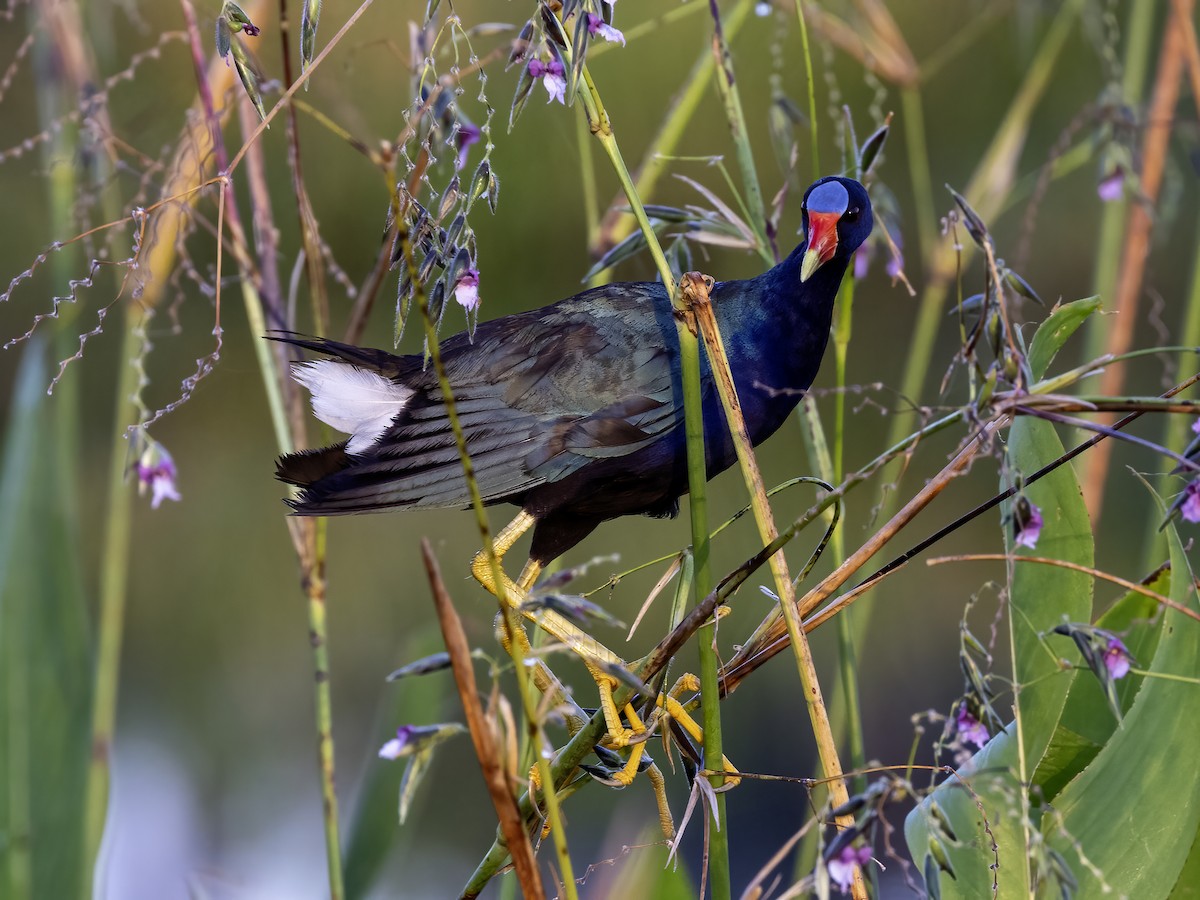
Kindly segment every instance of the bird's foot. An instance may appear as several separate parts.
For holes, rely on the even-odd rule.
[[[680,702],[678,698],[685,693],[697,693],[700,689],[699,679],[693,673],[685,673],[677,681],[670,691],[659,696],[658,701],[661,716],[670,718],[677,722],[695,742],[702,744],[704,739],[703,729]],[[739,771],[724,754],[721,762],[726,773],[725,789],[736,787],[742,781],[735,773]]]

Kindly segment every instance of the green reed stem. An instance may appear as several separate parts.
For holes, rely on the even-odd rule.
[[[127,587],[132,515],[133,490],[126,480],[128,444],[126,429],[138,417],[132,401],[138,383],[137,372],[132,362],[140,352],[134,326],[135,307],[128,307],[118,358],[121,362],[115,397],[108,474],[107,510],[100,578],[95,675],[92,711],[91,748],[83,812],[83,864],[88,871],[97,860],[104,831],[107,812]],[[84,877],[81,896],[91,898],[93,894],[92,877]]]
[[[1154,33],[1154,26],[1158,4],[1150,3],[1134,3],[1129,5],[1129,16],[1126,28],[1126,42],[1121,90],[1123,101],[1136,109],[1141,104],[1149,71]],[[1114,299],[1121,256],[1121,246],[1129,211],[1130,201],[1124,197],[1104,204],[1097,241],[1093,277],[1093,292],[1109,304]],[[1110,324],[1102,317],[1094,317],[1085,327],[1085,358],[1093,358],[1105,352]]]
[[[869,609],[861,608],[838,617],[837,632],[841,689],[840,705],[844,704],[845,714],[844,725],[849,747],[849,760],[851,769],[862,769],[866,762],[856,658],[856,649],[865,631],[869,616]],[[843,479],[845,455],[845,419],[848,347],[851,339],[854,281],[851,276],[843,281],[833,335],[837,392],[834,397],[835,424],[830,483],[839,485]],[[845,524],[842,520],[834,530],[830,547],[836,567],[845,561]],[[863,776],[855,776],[854,790],[861,790],[865,785]]]
[[[779,536],[737,396],[734,380],[713,311],[707,285],[696,274],[685,276],[683,293],[694,306],[694,315],[699,324],[717,388],[752,505],[761,540],[770,546]],[[828,779],[831,801],[834,806],[842,806],[848,798],[836,745],[823,699],[814,659],[796,607],[795,592],[784,553],[778,552],[771,555],[770,564],[779,598],[779,608],[785,620],[824,775]],[[866,897],[856,875],[854,897]],[[838,820],[840,825],[851,826],[854,818],[848,816]],[[706,768],[713,769],[706,755]]]
[[[806,21],[803,9],[805,0],[796,0],[796,8],[805,65],[809,112],[809,126],[811,145],[811,151],[814,180],[822,175],[819,160],[818,118],[816,100],[815,79]]]
[[[484,551],[487,557],[504,627],[510,636],[508,647],[527,725],[530,743],[538,749],[543,743],[541,724],[538,717],[539,698],[519,642],[513,637],[522,626],[517,612],[508,600],[506,578],[496,552],[486,512],[457,410],[456,400],[441,357],[436,325],[431,317],[426,296],[419,279],[411,241],[405,233],[401,237],[402,252],[414,287],[414,294],[423,322],[429,359],[437,376],[449,422],[457,447]],[[549,823],[559,869],[568,900],[578,900],[577,889],[551,763],[544,753],[536,752],[535,758],[543,790],[542,797]],[[535,886],[524,886],[527,893]]]
[[[0,859],[0,894],[17,900],[29,900],[33,895],[33,838],[34,830],[32,777],[33,755],[30,738],[35,732],[30,691],[32,657],[29,638],[31,604],[36,601],[14,576],[13,564],[31,503],[31,484],[40,440],[46,433],[44,385],[48,367],[45,335],[34,335],[24,348],[15,376],[5,423],[9,427],[3,442],[3,456],[0,474],[0,672],[4,682],[0,700],[4,705],[4,743],[0,745],[4,766],[0,773],[7,783],[7,803],[1,811],[6,843]]]
[[[588,115],[590,126],[607,154],[629,202],[631,209],[647,241],[649,250],[675,310],[684,315],[676,316],[680,353],[687,453],[690,515],[693,546],[695,595],[699,598],[708,595],[711,585],[706,490],[707,480],[701,394],[699,340],[685,321],[687,310],[621,153],[599,93],[588,69],[585,65],[582,72],[587,89],[579,93]],[[718,660],[715,647],[716,621],[700,629],[697,636],[700,660],[701,693],[703,700],[704,750],[705,765],[711,772],[723,769],[722,737],[719,705]],[[728,843],[724,798],[717,794],[717,825],[709,840],[709,877],[714,900],[731,897]],[[723,782],[723,776],[709,776],[715,788]]]
[[[584,218],[587,225],[587,246],[594,246],[599,235],[601,226],[593,156],[586,114],[581,109],[576,116],[576,141],[579,155],[580,173]],[[601,271],[588,282],[590,287],[604,282],[599,279],[605,274]]]
[[[634,178],[637,194],[644,201],[654,195],[668,158],[674,156],[687,127],[693,120],[701,102],[707,93],[717,60],[707,47],[701,53],[680,90],[673,99],[663,123],[648,145]],[[723,23],[726,40],[732,41],[745,23],[754,5],[753,0],[742,0],[730,10]],[[630,213],[622,213],[611,229],[609,239],[614,244],[628,236],[637,221]],[[683,9],[702,9],[701,4],[691,4]],[[633,29],[626,36],[632,39]]]
[[[765,232],[767,216],[739,92],[734,74],[732,60],[717,7],[713,2],[714,33],[712,53],[718,65],[716,82],[734,143],[736,157],[741,174],[744,198],[749,212],[749,223],[761,250],[770,258],[769,243]]]

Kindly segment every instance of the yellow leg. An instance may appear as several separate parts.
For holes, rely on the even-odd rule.
[[[613,690],[619,684],[597,664],[625,665],[622,659],[554,610],[540,610],[535,612],[522,611],[525,616],[571,648],[582,658],[598,688],[600,706],[604,714],[607,732],[604,743],[614,748],[630,747],[630,759],[614,779],[627,786],[635,776],[643,754],[646,728],[632,704],[625,705],[625,715],[631,727],[625,727],[613,698]],[[472,574],[491,594],[502,598],[511,609],[520,609],[543,567],[531,558],[525,565],[517,581],[513,582],[502,570],[503,557],[537,521],[532,515],[523,511],[496,535],[492,545],[500,570],[496,573],[487,554],[481,549],[472,560]],[[664,712],[679,721],[694,739],[702,741],[702,730],[673,696],[660,697],[659,704]],[[542,694],[552,692],[566,700],[568,696],[563,686],[543,662],[539,660],[533,668],[535,683]],[[507,651],[514,640],[525,657],[533,652],[524,629],[519,627],[510,635],[507,624],[498,620],[497,631]],[[654,767],[658,780],[654,784],[664,832],[672,831],[660,772]],[[690,681],[681,680],[673,691],[698,690],[693,675]],[[573,732],[580,726],[569,717],[568,726]]]
[[[515,590],[518,586],[505,576],[502,565],[504,556],[522,535],[536,523],[534,517],[523,511],[498,533],[493,540],[493,548],[497,561],[497,566],[504,590],[507,602],[515,608],[521,601],[520,596]],[[471,566],[473,576],[486,589],[495,596],[500,597],[500,590],[495,580],[491,562],[486,552],[482,549],[474,555]]]
[[[688,673],[680,677],[669,692],[659,697],[659,705],[669,717],[679,723],[692,738],[699,743],[703,743],[703,730],[677,699],[681,693],[694,693],[700,690],[699,679],[693,674]],[[735,773],[739,770],[723,755],[722,762],[725,771]],[[727,775],[726,784],[732,788],[740,783],[741,779],[735,775]]]

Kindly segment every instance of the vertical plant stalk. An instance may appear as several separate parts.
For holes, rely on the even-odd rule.
[[[810,47],[807,24],[804,8],[806,0],[795,0],[797,16],[801,38],[802,50],[805,63],[806,78],[809,113],[809,127],[811,143],[811,152],[814,180],[820,176],[821,172],[819,160],[819,144],[817,123],[818,119],[817,113],[814,72]]]
[[[1144,92],[1153,35],[1153,28],[1159,4],[1144,4],[1134,3],[1129,5],[1129,19],[1125,30],[1126,42],[1121,89],[1123,102],[1134,107],[1139,106]],[[1093,293],[1107,301],[1114,295],[1121,257],[1121,243],[1130,201],[1123,197],[1104,204],[1096,249],[1093,280]],[[1104,352],[1108,334],[1106,317],[1094,317],[1084,326],[1086,339],[1085,358],[1094,359]]]
[[[856,648],[864,632],[870,609],[861,605],[856,611],[839,616],[837,628],[840,681],[845,714],[844,724],[852,769],[860,769],[866,766],[865,746],[862,725],[856,655]],[[845,417],[848,349],[852,331],[852,316],[854,293],[854,281],[852,277],[843,281],[838,304],[838,315],[833,334],[835,361],[835,382],[838,390],[834,397],[835,422],[833,451],[830,463],[832,484],[840,484],[843,480],[845,453]],[[834,528],[830,546],[834,565],[840,565],[845,559],[845,522],[840,520]],[[856,793],[866,787],[860,775],[855,782]]]
[[[767,217],[739,92],[735,79],[731,55],[725,37],[719,10],[716,0],[709,0],[714,29],[712,40],[712,49],[717,75],[716,81],[734,144],[736,157],[741,174],[745,200],[749,213],[749,223],[763,252],[770,258],[769,245],[765,232]]]
[[[1168,146],[1183,75],[1187,46],[1185,31],[1190,25],[1194,0],[1173,0],[1170,15],[1164,27],[1157,71],[1143,139],[1139,202],[1130,205],[1113,308],[1118,312],[1110,326],[1105,350],[1115,356],[1125,353],[1131,345],[1138,312],[1140,294],[1153,224],[1152,212],[1162,184]],[[1090,518],[1099,521],[1112,444],[1105,442],[1088,455],[1081,474],[1082,487]],[[1115,365],[1106,368],[1101,375],[1100,394],[1118,396],[1123,390],[1125,374],[1124,366]]]
[[[6,837],[0,892],[17,900],[33,898],[33,843],[32,750],[29,738],[35,731],[31,714],[29,626],[30,604],[34,601],[18,584],[14,590],[12,561],[16,551],[18,524],[30,505],[30,474],[33,470],[41,419],[47,357],[45,336],[35,335],[25,348],[17,368],[5,423],[8,429],[3,444],[0,465],[0,508],[5,512],[0,521],[0,676],[3,680],[2,701],[6,708],[2,777],[7,781],[7,804],[0,812]]]
[[[341,900],[345,895],[341,858],[335,778],[335,752],[332,728],[332,705],[327,630],[327,617],[325,519],[289,522],[289,529],[301,568],[301,585],[306,597],[314,672],[315,725],[318,741],[318,764],[329,891],[332,900]],[[224,224],[228,221],[231,246],[239,272],[243,298],[250,329],[256,337],[266,331],[263,313],[262,277],[254,265],[231,187],[229,163],[204,64],[204,53],[191,1],[183,0],[181,4],[190,40],[199,96],[211,136],[215,164],[221,176],[218,213],[216,325],[213,332],[220,334],[220,287]],[[253,341],[277,439],[283,453],[293,449],[304,426],[295,420],[290,430],[282,398],[282,371],[276,366],[276,359],[261,339]],[[258,184],[253,195],[259,202],[259,216],[268,216],[265,187]],[[260,132],[257,128],[237,158],[247,155]],[[251,165],[251,175],[261,181],[265,173]]]
[[[429,541],[423,537],[421,544],[422,556],[431,587],[443,639],[450,656],[455,680],[480,768],[500,824],[500,828],[510,852],[523,895],[530,900],[539,900],[545,896],[530,840],[517,804],[512,794],[489,723],[481,707],[469,645],[462,624],[443,581],[437,561]]]
[[[550,826],[560,873],[568,900],[577,900],[577,889],[552,769],[550,761],[541,749],[544,743],[539,716],[538,694],[522,651],[521,642],[514,637],[521,627],[518,614],[508,601],[506,578],[495,550],[485,508],[458,415],[456,401],[441,357],[436,325],[430,314],[427,299],[419,278],[413,248],[407,232],[400,235],[402,253],[414,287],[414,294],[422,319],[430,362],[436,374],[468,489],[484,552],[488,559],[503,625],[509,636],[509,650],[526,720],[530,744],[535,748],[536,764],[543,789],[543,801]]]
[[[633,179],[638,196],[645,202],[654,196],[666,159],[674,154],[708,89],[716,64],[713,54],[706,48],[701,53],[680,90],[673,99],[661,126],[647,147]],[[613,200],[596,240],[591,243],[592,252],[598,257],[629,235],[639,222],[631,212],[620,210],[619,198]],[[741,29],[754,5],[754,0],[740,0],[729,12],[724,21],[724,33],[727,41],[732,41]]]
[[[597,246],[601,233],[601,226],[598,197],[596,188],[594,162],[586,113],[580,107],[575,117],[576,125],[576,143],[578,147],[584,218],[587,224],[587,247]],[[589,286],[595,286],[604,283],[606,272],[599,272],[589,280]]]
[[[711,589],[706,491],[707,480],[701,393],[699,343],[697,336],[684,322],[687,310],[621,153],[599,93],[586,65],[582,73],[586,89],[579,92],[592,130],[608,156],[645,238],[674,310],[679,342],[684,407],[689,493],[689,508],[693,547],[695,597],[705,597]],[[723,759],[719,701],[718,661],[715,647],[716,625],[715,621],[698,631],[698,642],[704,734],[704,755],[706,768],[717,773],[723,769]],[[714,900],[731,897],[728,840],[723,794],[717,794],[717,824],[709,843],[709,876]],[[723,783],[723,775],[709,776],[714,788]]]
[[[741,409],[729,363],[714,315],[709,294],[712,281],[697,273],[687,273],[681,283],[681,293],[700,329],[746,485],[750,494],[753,513],[762,542],[769,545],[779,536]],[[823,698],[811,649],[796,610],[794,589],[784,553],[780,550],[771,556],[770,561],[779,601],[794,655],[818,750],[824,778],[828,780],[831,806],[837,807],[847,803],[848,795],[841,765]],[[865,882],[858,870],[851,889],[855,900],[866,900]],[[836,820],[841,827],[853,827],[853,815],[845,815]]]
[[[684,428],[688,452],[688,483],[692,549],[695,561],[695,596],[707,596],[713,585],[709,562],[708,518],[708,477],[704,452],[704,427],[700,382],[700,342],[684,321],[686,307],[662,250],[622,156],[605,109],[588,67],[583,66],[583,78],[588,90],[579,91],[593,132],[606,152],[644,237],[672,306],[676,312],[676,329],[679,340],[679,363],[683,378]],[[714,621],[697,632],[704,731],[704,766],[714,772],[724,769],[721,734],[720,695],[715,643],[717,626]],[[716,795],[716,828],[709,839],[708,872],[714,900],[730,899],[730,851],[726,826],[724,793]],[[714,775],[709,778],[715,788],[725,783],[724,775]]]
[[[287,107],[286,133],[289,169],[293,194],[297,207],[298,221],[314,315],[314,327],[317,334],[326,334],[328,323],[328,296],[326,286],[325,269],[318,224],[304,180],[296,109],[295,104],[289,103]],[[291,35],[286,7],[288,0],[279,0],[280,12],[279,17],[282,73],[285,84],[293,84],[290,41]],[[243,133],[250,134],[254,128],[243,128]]]
[[[80,813],[80,876],[78,884],[82,897],[91,898],[94,888],[95,869],[104,835],[110,786],[132,523],[132,492],[126,478],[128,445],[125,430],[138,416],[132,401],[138,378],[132,362],[137,353],[133,307],[127,308],[118,358],[121,362],[114,402],[114,419],[108,482],[104,544],[101,560],[95,664],[92,691],[89,756]],[[78,7],[74,2],[40,3],[39,10],[54,56],[54,67],[61,79],[39,79],[39,102],[44,114],[62,103],[66,93],[80,103],[98,79]],[[70,495],[77,491],[74,481],[77,422],[77,390],[72,380],[54,407],[58,433],[54,448],[63,488]],[[56,233],[68,232],[78,187],[74,166],[56,166],[52,170],[51,216]],[[98,134],[111,135],[113,130],[104,109],[90,111]],[[96,164],[105,169],[111,161],[111,148],[101,139],[103,152],[95,153]],[[105,190],[102,201],[109,220],[119,218],[112,204],[112,193]],[[78,148],[56,147],[55,152],[70,158]],[[69,139],[60,133],[60,142]]]
[[[111,775],[111,761],[118,697],[119,675],[127,591],[133,491],[126,479],[128,444],[126,429],[137,417],[132,400],[137,389],[138,377],[133,361],[139,353],[134,314],[127,315],[118,359],[122,361],[114,403],[114,422],[109,461],[104,554],[101,567],[89,766],[83,812],[83,865],[88,872],[97,863],[106,823]],[[94,874],[81,880],[82,897],[92,898]]]

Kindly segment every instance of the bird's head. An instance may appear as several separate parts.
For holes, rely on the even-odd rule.
[[[835,257],[846,262],[870,234],[873,224],[871,204],[865,188],[855,180],[837,176],[829,176],[816,181],[806,192],[802,205],[803,226],[807,245],[801,261],[800,281],[805,282],[822,266]]]

